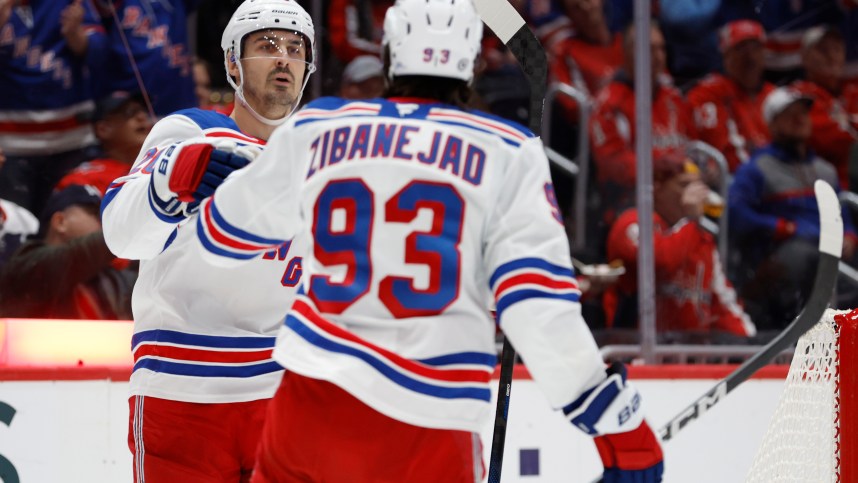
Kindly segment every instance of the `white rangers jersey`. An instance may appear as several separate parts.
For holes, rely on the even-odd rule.
[[[134,364],[130,385],[132,394],[182,401],[207,403],[240,402],[272,397],[282,376],[282,367],[272,359],[271,353],[284,315],[292,303],[301,273],[297,245],[283,242],[241,266],[228,269],[212,266],[203,259],[194,227],[181,217],[170,218],[155,210],[150,193],[150,174],[164,151],[173,144],[201,136],[233,138],[242,143],[263,147],[264,141],[242,134],[233,120],[217,112],[191,109],[168,116],[156,124],[145,142],[139,158],[127,176],[117,179],[106,192],[102,207],[105,238],[110,249],[119,257],[141,260],[139,277],[134,288],[132,303],[135,324],[132,345]]]
[[[496,363],[495,322],[487,308],[495,304],[499,323],[556,409],[570,403],[585,390],[604,379],[604,367],[592,337],[580,314],[579,293],[541,142],[523,127],[486,114],[466,112],[442,104],[396,99],[353,102],[328,97],[311,103],[276,131],[264,153],[247,168],[233,174],[201,208],[196,230],[213,263],[226,264],[294,236],[299,225],[310,244],[305,254],[302,287],[278,337],[275,358],[290,371],[335,383],[378,411],[397,420],[424,427],[479,431],[491,414],[490,378]]]

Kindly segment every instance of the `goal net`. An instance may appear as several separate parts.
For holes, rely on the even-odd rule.
[[[748,483],[802,482],[856,482],[855,468],[858,464],[853,440],[858,439],[855,422],[856,390],[855,386],[858,339],[855,334],[858,321],[858,311],[837,311],[828,309],[818,324],[807,332],[798,342],[785,384],[783,393],[766,434],[756,456],[747,480]]]

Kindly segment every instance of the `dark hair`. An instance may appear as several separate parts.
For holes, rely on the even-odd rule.
[[[387,98],[394,97],[413,97],[434,99],[440,102],[464,109],[472,108],[476,97],[472,88],[466,81],[451,78],[420,75],[398,76],[391,79],[387,78],[387,85],[383,97]],[[385,73],[389,72],[390,61],[389,50],[385,48],[383,59]]]

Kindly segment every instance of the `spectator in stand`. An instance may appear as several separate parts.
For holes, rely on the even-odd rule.
[[[653,166],[654,247],[656,279],[656,309],[659,332],[674,331],[721,331],[745,337],[756,334],[755,326],[744,312],[733,288],[722,269],[714,236],[698,224],[710,189],[702,182],[698,167],[680,153],[671,153],[654,159]],[[611,229],[608,237],[607,254],[609,260],[621,260],[626,270],[617,283],[605,293],[605,306],[608,325],[617,328],[636,328],[638,313],[637,292],[638,212],[633,208],[622,213]]]
[[[127,175],[152,127],[152,122],[147,113],[141,96],[121,91],[117,91],[98,101],[94,117],[94,128],[96,136],[100,143],[101,153],[98,157],[82,164],[63,177],[54,190],[59,191],[71,185],[87,185],[95,187],[103,196],[110,184],[116,179]]]
[[[197,106],[192,64],[193,56],[189,46],[187,29],[188,17],[197,7],[201,0],[177,0],[168,2],[145,0],[99,1],[100,10],[110,41],[109,61],[99,69],[99,95],[105,95],[115,91],[142,92],[147,95],[155,116],[163,117],[175,111]]]
[[[27,210],[12,202],[0,198],[0,270],[21,244],[25,242],[28,237],[36,234],[39,227],[39,223],[35,216]],[[0,152],[0,172],[5,161],[5,157],[1,149]]]
[[[380,97],[383,93],[385,87],[385,83],[382,63],[377,56],[366,55],[357,57],[348,64],[342,74],[340,90],[340,97],[347,99],[371,99]]]
[[[836,166],[841,185],[858,189],[858,179],[850,180],[850,165],[858,162],[858,120],[853,121],[850,116],[858,115],[858,103],[849,98],[854,96],[851,86],[844,91],[843,77],[845,61],[845,48],[842,33],[834,27],[814,27],[807,31],[802,42],[802,60],[806,78],[795,82],[792,87],[814,101],[810,113],[812,132],[809,144],[820,156]],[[850,113],[847,106],[856,110]]]
[[[193,64],[193,76],[195,88],[195,93],[200,109],[208,109],[212,108],[211,99],[211,66],[205,59],[199,58],[195,58]]]
[[[363,55],[380,56],[382,32],[384,19],[387,9],[393,5],[393,0],[331,0],[328,12],[328,30],[329,38],[334,55],[345,65],[357,57]]]
[[[574,21],[569,17],[564,6],[564,0],[519,0],[511,2],[523,15],[528,25],[532,27],[543,48],[549,52],[553,51],[558,43],[573,35],[577,29],[577,25],[573,26]]]
[[[721,0],[664,0],[659,2],[658,19],[664,33],[667,45],[668,69],[675,82],[683,92],[704,76],[721,68],[721,58],[719,54],[717,34],[722,22],[719,16],[722,4]]]
[[[623,64],[610,83],[599,93],[590,122],[589,131],[596,172],[602,195],[605,222],[612,223],[618,213],[634,204],[636,170],[635,137],[634,54],[634,24],[624,31],[623,46]],[[688,140],[697,138],[690,108],[679,92],[668,81],[665,72],[665,60],[664,39],[657,25],[653,23],[651,29],[652,115],[652,137],[653,157],[657,158],[668,152],[684,148]]]
[[[34,213],[40,212],[54,185],[66,172],[87,158],[87,149],[95,143],[89,118],[94,107],[91,83],[87,73],[102,67],[107,47],[107,39],[90,3],[81,0],[43,1],[0,0],[0,121],[0,147],[8,158],[0,177],[0,197],[14,202]]]
[[[688,93],[687,98],[693,109],[695,123],[700,139],[718,149],[727,159],[731,172],[735,171],[739,165],[748,161],[751,152],[769,143],[768,127],[762,117],[762,103],[767,96],[775,87],[763,79],[764,69],[764,50],[765,34],[761,24],[751,20],[737,20],[725,25],[720,32],[720,49],[723,55],[724,74],[716,73],[710,74]]]
[[[757,10],[758,20],[765,28],[767,35],[765,58],[767,79],[776,84],[781,85],[799,78],[802,73],[802,39],[807,30],[811,27],[836,24],[841,21],[843,13],[839,5],[840,0],[819,0],[807,1],[785,0],[767,0]]]
[[[52,195],[47,201],[45,209],[40,218],[42,239],[27,242],[17,251],[0,272],[0,317],[83,319],[130,319],[130,296],[135,277],[133,271],[114,269],[115,258],[105,244],[99,219],[100,195],[94,187],[71,186]]]
[[[551,73],[553,80],[569,84],[593,98],[608,82],[623,62],[623,48],[622,35],[610,32],[606,19],[602,0],[564,0],[565,9],[574,26],[574,35],[559,42],[551,49]],[[566,97],[559,97],[569,121],[576,122],[578,118],[578,107],[575,101]]]
[[[817,206],[813,188],[814,182],[819,179],[826,181],[839,191],[839,183],[836,170],[832,164],[817,156],[808,144],[811,134],[810,111],[813,99],[790,87],[782,87],[774,90],[766,99],[763,106],[763,115],[769,127],[772,143],[755,153],[750,160],[736,171],[728,199],[730,230],[735,242],[733,249],[740,251],[745,272],[737,274],[736,282],[749,313],[760,329],[779,329],[796,315],[810,291],[817,257],[817,244],[820,230]],[[844,208],[843,216],[846,233],[844,238],[843,259],[848,261],[854,256],[856,236],[848,211]],[[772,282],[777,280],[777,289],[772,289]]]

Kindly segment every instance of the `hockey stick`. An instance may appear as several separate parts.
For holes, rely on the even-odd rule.
[[[526,76],[530,89],[529,128],[538,136],[541,132],[544,101],[547,86],[547,60],[545,52],[538,40],[517,11],[505,0],[475,0],[476,9],[484,22],[512,52]],[[515,359],[515,351],[508,340],[504,339],[501,360],[501,366],[494,428],[490,458],[488,483],[500,483],[511,387],[512,375]]]
[[[817,180],[814,186],[820,217],[819,261],[817,267],[814,286],[807,302],[802,310],[789,326],[759,352],[745,362],[733,372],[663,426],[660,430],[662,441],[669,441],[692,421],[700,417],[770,361],[783,350],[797,342],[802,335],[819,321],[828,305],[837,279],[843,239],[843,224],[839,202],[836,194],[828,183]]]

